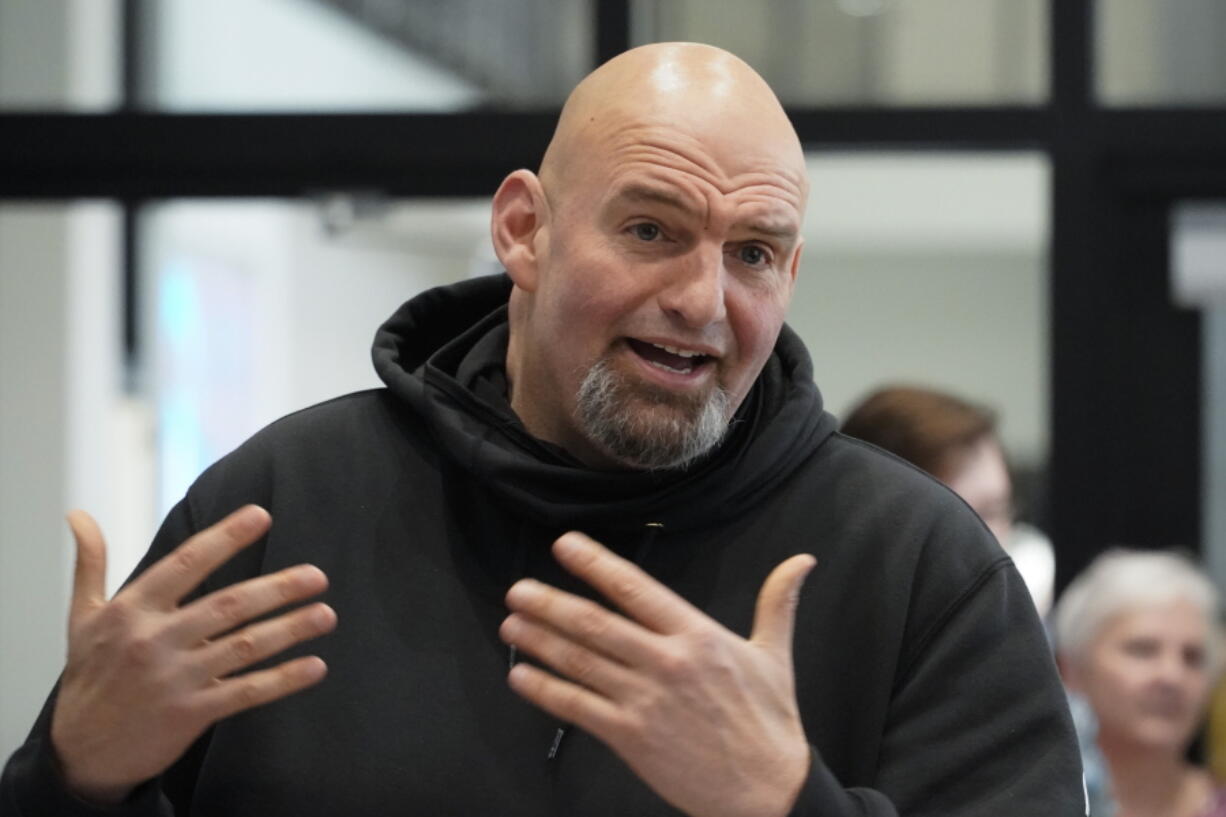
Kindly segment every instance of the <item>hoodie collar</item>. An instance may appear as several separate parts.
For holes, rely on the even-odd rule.
[[[835,419],[823,411],[807,353],[796,335],[785,325],[772,355],[736,415],[727,437],[713,453],[684,468],[655,471],[600,471],[586,467],[568,453],[529,434],[512,411],[506,398],[505,353],[508,334],[506,306],[511,286],[505,275],[475,279],[426,292],[403,305],[378,331],[372,355],[380,377],[409,410],[423,418],[438,442],[441,454],[488,487],[508,507],[543,524],[567,527],[633,528],[653,519],[674,530],[716,523],[736,515],[788,475],[834,431]]]

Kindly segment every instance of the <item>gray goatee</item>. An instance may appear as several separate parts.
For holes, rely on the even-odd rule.
[[[578,420],[589,438],[626,466],[651,470],[684,467],[719,444],[727,431],[732,412],[731,396],[720,386],[703,395],[682,395],[634,381],[615,371],[607,359],[602,359],[590,369],[580,386],[577,401]]]

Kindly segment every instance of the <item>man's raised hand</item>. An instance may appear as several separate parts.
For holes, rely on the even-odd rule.
[[[562,720],[573,723],[603,741],[664,799],[693,817],[728,815],[786,815],[790,809],[808,772],[810,752],[797,709],[792,659],[794,614],[800,588],[816,559],[806,554],[791,557],[774,569],[759,592],[751,639],[738,637],[635,566],[582,534],[568,533],[555,542],[554,555],[565,568],[592,585],[626,614],[621,616],[596,603],[531,580],[518,581],[506,594],[511,613],[499,631],[506,642],[543,661],[558,676],[521,662],[510,669],[509,682],[517,693]]]
[[[68,660],[59,685],[51,726],[52,743],[69,789],[84,799],[100,803],[118,803],[138,784],[163,772],[213,723],[240,711],[284,697],[321,681],[327,671],[323,660],[313,656],[297,658],[268,669],[234,674],[295,644],[333,630],[337,615],[324,603],[311,604],[251,625],[246,622],[289,604],[300,602],[327,589],[327,577],[315,566],[301,565],[226,587],[183,606],[178,603],[220,565],[267,532],[272,520],[259,506],[246,506],[184,542],[107,601],[104,586],[106,556],[104,539],[94,519],[80,510],[68,515],[77,550],[69,629]]]

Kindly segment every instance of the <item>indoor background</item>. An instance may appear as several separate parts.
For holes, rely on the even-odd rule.
[[[801,275],[789,320],[808,345],[827,407],[838,416],[874,387],[889,382],[934,384],[995,408],[1022,494],[1021,514],[1053,536],[1062,582],[1106,544],[1179,545],[1201,553],[1220,583],[1226,583],[1226,100],[1226,7],[1216,0],[449,0],[0,0],[0,758],[17,747],[62,664],[72,551],[62,514],[73,506],[91,510],[109,536],[113,589],[143,552],[159,520],[202,469],[270,420],[316,401],[377,384],[367,351],[376,326],[404,300],[427,287],[498,270],[487,236],[488,198],[505,172],[537,162],[564,95],[593,65],[633,44],[686,38],[725,46],[755,66],[781,95],[808,149],[812,186]]]

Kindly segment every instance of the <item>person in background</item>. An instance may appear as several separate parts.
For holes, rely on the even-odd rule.
[[[910,462],[947,485],[976,511],[1017,566],[1041,616],[1045,616],[1051,606],[1055,569],[1054,553],[1049,540],[1035,528],[1015,523],[1012,484],[1002,447],[997,436],[995,413],[944,392],[916,386],[891,386],[877,390],[861,401],[846,417],[840,430],[845,434],[871,443]]]
[[[1203,720],[1219,661],[1218,593],[1208,578],[1190,560],[1174,553],[1115,549],[1102,554],[1068,586],[1053,615],[1058,664],[1071,695],[1087,704],[1095,719],[1094,743],[1105,761],[1110,801],[1101,797],[1092,806],[1092,815],[1113,814],[1118,817],[1226,817],[1226,792],[1205,769],[1189,762],[1185,754]]]

